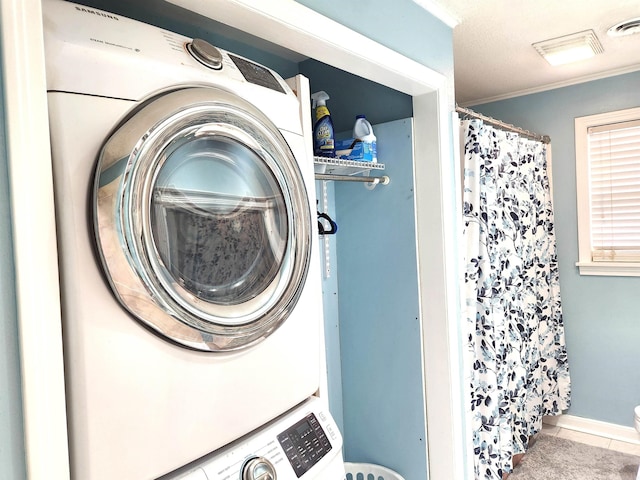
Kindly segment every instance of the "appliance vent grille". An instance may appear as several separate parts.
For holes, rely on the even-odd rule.
[[[587,59],[603,52],[603,47],[593,30],[586,30],[588,31],[579,32],[531,44],[550,64],[555,66]]]

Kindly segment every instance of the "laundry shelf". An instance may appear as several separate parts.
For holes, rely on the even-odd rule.
[[[315,156],[314,159],[314,168],[316,180],[357,181],[376,184],[380,183],[385,185],[389,183],[389,176],[369,176],[370,171],[380,171],[385,169],[385,165],[381,163],[367,162]]]

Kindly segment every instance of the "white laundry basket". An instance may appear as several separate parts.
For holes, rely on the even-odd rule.
[[[405,480],[401,475],[394,471],[385,467],[373,464],[365,463],[355,463],[345,462],[346,480]]]

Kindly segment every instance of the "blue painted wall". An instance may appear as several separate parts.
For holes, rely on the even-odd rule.
[[[339,302],[345,449],[345,459],[354,462],[366,462],[388,466],[408,479],[425,478],[427,469],[420,321],[418,290],[413,179],[412,123],[410,119],[374,125],[379,147],[378,160],[386,165],[385,174],[391,178],[390,184],[369,190],[359,183],[337,182],[335,188],[336,219],[339,225],[337,262],[338,266]]]
[[[300,73],[309,78],[311,92],[323,90],[329,94],[330,99],[327,103],[337,132],[345,131],[351,133],[356,115],[364,113],[371,124],[384,123],[389,121],[413,117],[412,97],[402,93],[314,60],[307,60],[299,64]]]
[[[353,79],[344,77],[318,62],[302,62],[300,66],[301,72],[310,78],[312,91],[325,90],[332,96],[329,106],[337,130],[351,130],[356,113],[365,113],[372,122],[378,140],[380,161],[386,164],[392,184],[369,191],[357,183],[335,182],[335,217],[340,225],[337,237],[337,295],[333,295],[335,286],[325,281],[325,314],[332,327],[337,303],[340,349],[342,402],[346,461],[379,463],[400,472],[407,480],[428,478],[424,424],[425,408],[423,395],[413,197],[413,172],[409,120],[380,124],[412,115],[411,98],[396,92],[377,95],[377,86],[361,82],[351,89]],[[300,0],[305,5],[453,79],[453,58],[452,31],[412,2],[387,2],[382,0],[353,2]],[[330,388],[337,389],[334,378],[329,377]]]
[[[398,120],[382,125],[378,123],[412,115],[411,98],[401,94],[377,96],[375,86],[360,83],[356,89],[339,88],[350,81],[331,73],[331,67],[303,61],[300,72],[310,77],[313,91],[323,89],[332,96],[329,106],[337,130],[351,130],[355,114],[364,112],[372,122],[378,139],[380,161],[386,164],[392,184],[369,191],[358,183],[336,182],[335,189],[336,218],[340,226],[337,238],[338,295],[325,300],[325,314],[334,315],[338,303],[345,457],[349,461],[381,464],[398,471],[408,480],[428,478],[427,466],[418,301],[413,200],[413,172],[409,120]],[[388,2],[381,0],[353,2],[300,0],[305,5],[453,79],[453,58],[452,31],[412,2]],[[328,310],[327,302],[334,304]]]
[[[0,313],[0,374],[0,479],[18,479],[25,478],[23,423],[21,401],[20,364],[19,355],[17,317],[15,297],[15,275],[13,259],[12,233],[7,159],[4,115],[0,115]],[[5,111],[2,75],[0,75],[0,111]]]
[[[574,122],[575,117],[640,106],[640,72],[628,74],[473,107],[477,111],[551,137],[552,151],[555,214],[562,299],[573,394],[569,414],[626,426],[633,426],[633,408],[640,403],[640,317],[638,306],[640,295],[640,277],[580,276],[576,265],[578,254]]]
[[[430,14],[412,0],[363,0],[353,1],[331,0],[296,0],[300,3],[400,53],[453,79],[453,44],[452,29]]]

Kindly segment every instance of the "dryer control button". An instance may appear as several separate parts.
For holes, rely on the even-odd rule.
[[[219,49],[204,40],[195,38],[191,43],[187,44],[187,49],[192,56],[201,63],[206,66],[213,69],[218,70],[222,69],[222,62],[223,58]]]

